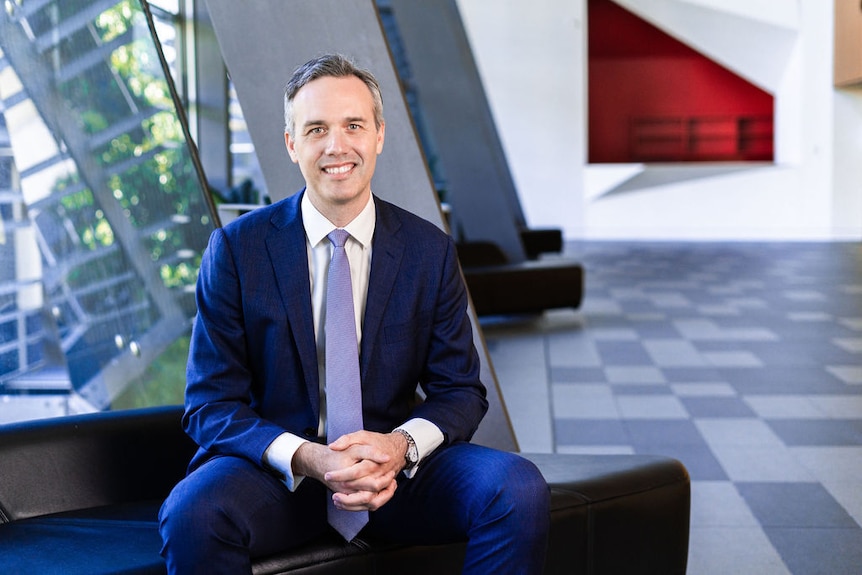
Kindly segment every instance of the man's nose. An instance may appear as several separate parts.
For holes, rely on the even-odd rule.
[[[345,150],[346,144],[345,135],[339,130],[334,130],[329,133],[326,150],[327,154],[339,154]]]

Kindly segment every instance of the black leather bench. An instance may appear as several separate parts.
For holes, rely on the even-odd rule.
[[[583,296],[584,270],[580,263],[558,255],[540,258],[541,254],[554,250],[561,241],[552,231],[544,233],[537,231],[527,236],[532,240],[524,241],[525,248],[532,259],[518,262],[511,262],[502,249],[493,242],[481,241],[462,242],[457,245],[458,253],[464,276],[476,312],[479,316],[541,313],[550,309],[569,308],[576,309],[580,306]]]
[[[195,447],[180,428],[181,407],[162,407],[75,416],[0,426],[0,571],[5,575],[164,574],[156,517],[161,501],[182,475]],[[547,574],[684,574],[686,567],[688,544],[690,485],[686,469],[674,459],[641,455],[524,455],[538,464],[552,489],[552,532],[546,570]],[[435,575],[459,572],[464,545],[409,547],[372,541],[366,550],[331,539],[324,539],[297,550],[256,561],[255,574],[392,574],[411,573]]]

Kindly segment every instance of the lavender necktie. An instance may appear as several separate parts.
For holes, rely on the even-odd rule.
[[[357,340],[350,268],[344,245],[350,233],[342,229],[335,229],[327,236],[334,247],[328,273],[326,299],[325,334],[325,359],[327,440],[331,442],[342,435],[363,429],[362,406]],[[328,521],[347,541],[351,541],[368,521],[368,511],[354,512],[337,509],[332,502],[331,493],[328,502]]]

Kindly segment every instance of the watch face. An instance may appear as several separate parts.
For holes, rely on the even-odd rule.
[[[414,440],[405,430],[397,430],[404,436],[407,441],[408,445],[405,455],[405,469],[411,469],[418,463],[418,450]]]
[[[418,453],[417,449],[415,445],[412,441],[409,441],[407,450],[405,454],[405,458],[409,464],[415,463],[418,459]]]

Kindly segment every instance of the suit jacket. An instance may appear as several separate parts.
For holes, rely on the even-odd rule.
[[[284,430],[315,440],[319,415],[319,372],[313,324],[306,237],[300,210],[301,192],[270,206],[261,207],[213,232],[201,262],[196,297],[198,312],[194,320],[188,363],[184,428],[200,447],[190,469],[218,454],[238,455],[260,464],[264,450]],[[388,432],[411,417],[422,417],[436,424],[444,434],[444,444],[470,439],[487,409],[484,387],[479,380],[479,362],[466,309],[468,301],[452,239],[432,224],[375,196],[376,224],[360,355],[364,427],[371,431]],[[416,404],[417,383],[424,392],[425,400]]]

